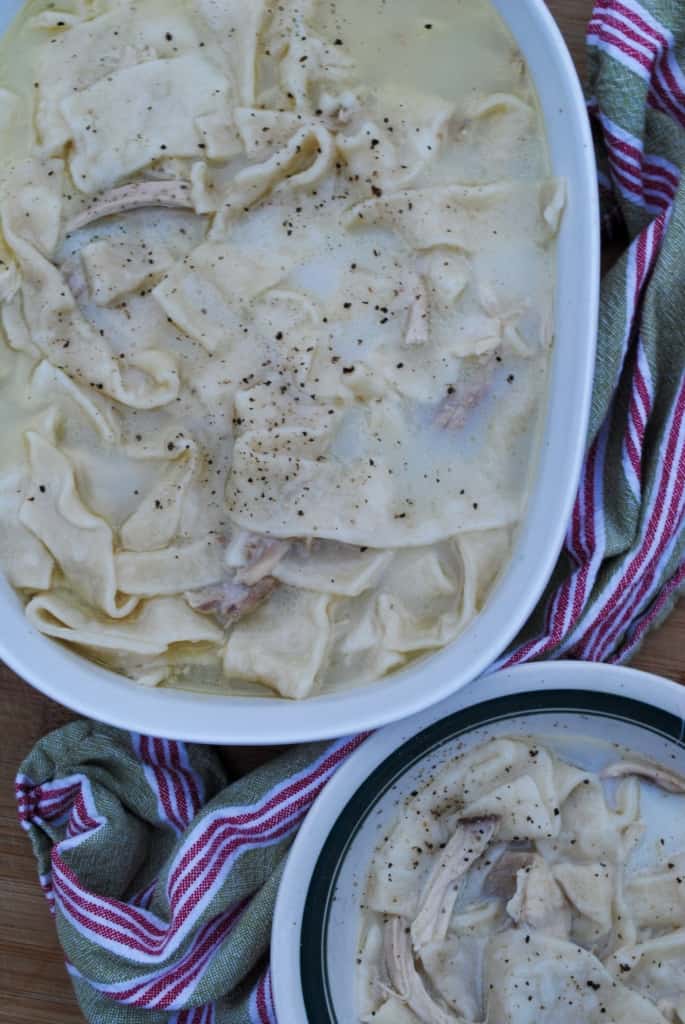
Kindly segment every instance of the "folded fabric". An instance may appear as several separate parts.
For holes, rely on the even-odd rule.
[[[263,970],[276,894],[287,851],[307,810],[334,770],[364,738],[301,746],[230,785],[215,749],[128,734],[93,722],[75,722],[47,737],[35,747],[16,779],[19,818],[29,834],[38,863],[41,886],[56,917],[58,933],[81,1008],[88,1020],[100,1024],[215,1024],[274,1020],[269,981]]]
[[[35,848],[43,889],[53,909],[80,1005],[92,1024],[274,1024],[276,1019],[265,961],[275,895],[288,846],[317,792],[362,738],[293,749],[269,765],[228,786],[215,751],[132,735],[90,723],[76,723],[44,739],[26,761],[16,782],[20,816]],[[666,614],[685,583],[685,342],[681,334],[685,320],[685,204],[681,184],[685,155],[685,12],[670,0],[598,0],[589,29],[591,113],[596,127],[606,235],[625,241],[625,252],[604,280],[596,379],[588,453],[565,547],[547,593],[523,633],[500,665],[553,656],[622,662],[632,654],[650,627]]]
[[[515,646],[501,662],[509,665],[535,658],[570,658],[621,663],[633,655],[650,628],[669,613],[685,583],[685,265],[685,200],[682,177],[685,160],[685,6],[666,0],[597,0],[587,33],[589,69],[588,106],[595,127],[605,239],[624,243],[624,252],[603,280],[595,383],[587,457],[564,549],[548,590]]]

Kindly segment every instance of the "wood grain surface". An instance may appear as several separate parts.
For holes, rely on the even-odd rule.
[[[0,1022],[7,1024],[81,1024],[83,1019],[74,1000],[51,919],[37,884],[34,862],[27,839],[18,826],[13,797],[13,777],[20,762],[39,738],[72,718],[70,713],[32,690],[0,663],[0,863]],[[636,666],[685,683],[685,652],[682,645],[685,632],[685,603],[679,606],[666,624],[651,636],[634,662]],[[584,67],[584,29],[591,10],[591,0],[549,0],[549,6],[559,21],[581,72]],[[264,756],[262,751],[235,749],[225,752],[228,764],[237,771],[252,767]]]

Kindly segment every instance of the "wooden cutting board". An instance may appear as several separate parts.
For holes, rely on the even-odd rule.
[[[51,919],[37,883],[33,858],[28,841],[18,826],[12,793],[13,777],[19,764],[38,738],[72,718],[71,714],[29,688],[0,663],[0,863],[0,1021],[4,1024],[81,1024],[83,1019],[75,1002]],[[634,663],[638,667],[685,682],[685,653],[682,642],[685,631],[685,604],[682,604],[663,628],[651,637]],[[591,10],[591,0],[549,0],[549,5],[564,31],[581,73],[584,69],[584,29]],[[225,752],[229,767],[237,773],[253,766],[264,756],[263,750],[235,749]]]

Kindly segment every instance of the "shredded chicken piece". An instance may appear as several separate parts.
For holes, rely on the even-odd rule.
[[[452,430],[458,430],[464,427],[469,413],[477,406],[489,390],[493,366],[492,359],[477,365],[471,372],[467,374],[448,389],[448,393],[438,408],[435,423],[442,428]]]
[[[508,903],[506,908],[509,915],[518,925],[529,926],[547,934],[566,939],[570,935],[571,921],[571,910],[560,887],[554,878],[544,858],[535,855],[529,865],[520,869],[517,874],[516,891]]]
[[[685,778],[658,765],[647,761],[632,760],[617,762],[606,768],[602,774],[604,778],[623,778],[629,776],[636,776],[652,783],[669,793],[678,794],[685,794]]]
[[[423,1024],[466,1024],[463,1018],[459,1017],[431,996],[416,968],[411,947],[409,922],[404,918],[395,916],[385,923],[384,934],[385,962],[395,995],[410,1008]]]
[[[280,540],[247,531],[240,531],[230,544],[227,555],[228,564],[236,569],[235,576],[236,583],[252,587],[271,574],[273,570],[290,550],[292,542]]]
[[[427,881],[418,913],[411,927],[411,933],[414,946],[418,951],[430,942],[444,940],[457,896],[459,882],[488,846],[499,826],[499,819],[494,816],[460,820],[454,835],[441,853]]]
[[[161,207],[185,209],[192,209],[191,187],[188,182],[180,180],[167,180],[163,181],[139,181],[113,189],[98,196],[93,203],[70,221],[66,228],[67,233],[72,233],[96,221],[119,214],[147,207]]]
[[[412,295],[412,301],[409,312],[404,342],[407,346],[423,345],[429,341],[429,313],[428,294],[424,280],[418,275],[413,275],[408,288]]]
[[[247,586],[232,579],[225,582],[205,587],[185,594],[185,599],[193,609],[208,615],[212,615],[221,626],[225,628],[252,612],[269,597],[279,582],[271,577],[265,577],[252,586]]]

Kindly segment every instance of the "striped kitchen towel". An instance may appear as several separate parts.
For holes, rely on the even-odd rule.
[[[512,665],[540,657],[622,662],[632,656],[650,628],[666,616],[685,586],[685,184],[682,180],[685,163],[685,5],[679,0],[597,0],[588,30],[589,106],[597,143],[600,191],[606,240],[615,246],[623,240],[623,254],[603,280],[597,363],[588,449],[579,490],[562,554],[546,594],[517,642],[499,664]]]
[[[56,921],[69,972],[85,1017],[94,1024],[240,1024],[275,1021],[269,977],[264,969],[275,897],[287,850],[306,812],[338,765],[362,742],[362,737],[296,748],[229,786],[218,752],[211,748],[143,737],[91,722],[74,722],[40,741],[24,764],[15,782],[20,819],[30,836],[39,869],[40,883]]]
[[[80,1005],[92,1024],[275,1024],[269,972],[264,969],[276,891],[288,846],[313,799],[362,738],[297,748],[229,786],[216,751],[133,735],[82,721],[46,737],[28,757],[17,780],[18,808],[38,860],[41,884],[52,909]],[[685,583],[685,203],[681,180],[685,159],[685,7],[681,0],[598,0],[589,29],[590,110],[596,129],[605,233],[625,250],[604,281],[596,382],[587,457],[565,547],[548,591],[521,637],[500,663],[509,665],[544,656],[621,662],[633,653],[651,626],[667,613]]]

